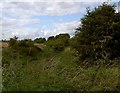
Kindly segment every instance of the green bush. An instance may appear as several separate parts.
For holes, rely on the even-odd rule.
[[[34,41],[34,42],[39,43],[43,43],[47,40],[44,38],[36,38]]]
[[[26,46],[28,47],[23,46],[18,48],[20,50],[18,50],[21,54],[31,56],[37,56],[38,53],[42,51],[41,48],[39,48],[35,46],[28,46],[30,47]]]
[[[10,47],[15,48],[17,44],[17,40],[13,38],[10,38],[9,45]]]
[[[56,51],[62,51],[65,47],[61,42],[57,42],[53,45],[53,49]]]
[[[47,43],[46,41],[46,45],[52,48],[53,48],[54,51],[61,51],[65,49],[65,47],[69,46],[69,41],[70,37],[69,34],[58,34],[60,35],[56,35],[55,37],[49,37]]]
[[[84,61],[85,60],[89,61],[90,64],[93,64],[93,61],[95,61],[99,59],[112,59],[116,58],[120,56],[120,29],[118,29],[118,27],[120,24],[120,14],[115,12],[115,7],[111,5],[105,4],[105,3],[91,11],[88,8],[87,13],[81,20],[81,25],[76,29],[77,31],[75,37],[77,44],[76,42],[75,46],[74,46],[76,50],[80,60]],[[90,60],[91,59],[93,60]]]
[[[26,39],[17,41],[17,40],[12,38],[9,42],[10,43],[10,47],[11,46],[21,54],[23,55],[32,56],[37,56],[38,53],[42,51],[41,48],[38,47],[34,45],[34,42],[30,39]]]
[[[18,46],[25,47],[29,47],[34,46],[34,42],[30,39],[23,39],[25,40],[21,40],[18,42]]]

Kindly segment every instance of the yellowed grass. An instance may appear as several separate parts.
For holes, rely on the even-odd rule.
[[[6,42],[0,42],[0,48],[4,48],[9,46],[10,45]]]

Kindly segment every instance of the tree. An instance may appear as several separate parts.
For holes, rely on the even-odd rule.
[[[18,46],[25,47],[29,47],[34,46],[34,42],[30,39],[23,39],[25,40],[21,40],[18,42]]]
[[[69,34],[65,33],[66,34],[61,34],[57,35],[54,37],[52,36],[48,38],[46,45],[53,48],[55,51],[61,51],[66,47],[69,45],[69,41],[70,37]]]
[[[59,43],[60,42],[63,43],[63,46],[68,46],[69,44],[70,35],[67,33],[63,33],[65,34],[60,34],[55,36],[55,39],[60,39]]]
[[[21,40],[18,42],[18,46],[16,47],[18,47],[18,51],[22,54],[30,56],[36,56],[40,51],[41,53],[41,49],[34,45],[34,42],[30,39],[23,39],[25,40]]]
[[[34,41],[37,43],[43,43],[47,40],[44,38],[36,38]]]
[[[17,44],[17,41],[18,37],[14,36],[16,37],[10,38],[9,45],[11,47],[15,48]]]
[[[58,38],[70,38],[70,35],[67,33],[63,33],[65,34],[60,34],[55,36],[56,40]]]
[[[54,36],[50,36],[47,40],[48,41],[54,39]]]
[[[120,28],[119,30],[120,22],[120,14],[115,12],[115,6],[111,5],[109,5],[104,3],[100,6],[99,6],[92,11],[91,12],[88,8],[87,13],[81,20],[81,24],[82,23],[77,29],[75,37],[78,45],[76,45],[76,49],[78,53],[80,59],[82,60],[86,60],[90,61],[90,58],[93,62],[93,60],[97,60],[98,58],[107,59],[112,59],[120,56]]]

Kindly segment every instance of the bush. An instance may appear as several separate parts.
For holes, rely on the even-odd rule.
[[[54,36],[50,36],[47,40],[47,41],[55,39],[54,38]]]
[[[25,47],[29,47],[34,46],[34,42],[30,39],[27,39],[19,41],[18,46]]]
[[[23,55],[32,56],[37,56],[37,55],[41,50],[42,52],[41,48],[39,48],[33,44],[35,43],[30,39],[26,39],[17,41],[17,40],[12,38],[10,41],[10,46],[11,46],[21,54]]]
[[[62,44],[64,43],[58,42],[56,42],[53,47],[54,50],[57,51],[61,51],[66,47]]]
[[[9,45],[11,47],[15,48],[17,44],[17,40],[14,38],[10,38]]]
[[[54,38],[53,36],[49,37],[47,42],[46,43],[47,46],[52,47],[54,51],[60,51],[64,50],[65,47],[69,46],[69,38],[70,38],[69,34],[58,34],[60,35],[56,35]]]
[[[37,56],[38,53],[41,52],[41,49],[37,47],[33,46],[34,47],[19,47],[19,49],[20,53],[30,56]]]
[[[81,25],[76,29],[77,31],[75,37],[77,43],[76,43],[74,47],[78,51],[79,59],[83,61],[86,60],[90,62],[92,64],[92,61],[95,61],[99,59],[112,59],[116,58],[120,56],[120,29],[118,29],[118,27],[120,23],[120,14],[115,12],[115,10],[114,6],[108,5],[104,3],[101,7],[100,5],[99,7],[94,9],[93,11],[87,10],[87,14],[81,19]],[[94,59],[92,60],[90,61],[90,59]]]
[[[34,41],[34,42],[39,43],[43,43],[47,40],[44,38],[36,38]]]

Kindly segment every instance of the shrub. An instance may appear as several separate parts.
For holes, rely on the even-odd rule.
[[[118,29],[118,27],[120,23],[120,14],[115,12],[115,10],[114,6],[108,5],[104,3],[101,7],[100,5],[99,7],[94,9],[93,11],[87,10],[87,14],[81,19],[81,25],[76,29],[77,31],[75,37],[77,44],[75,44],[75,48],[78,52],[78,53],[80,60],[84,61],[85,60],[90,61],[90,64],[93,61],[100,59],[113,59],[120,56],[120,29]],[[92,61],[88,60],[90,59],[94,59]]]
[[[53,36],[48,38],[48,41],[46,43],[47,46],[52,47],[54,51],[60,51],[65,50],[63,49],[69,45],[69,38],[70,38],[69,34],[58,34],[60,35],[56,35],[54,38]]]
[[[47,40],[44,38],[36,38],[34,41],[34,42],[39,43],[43,43]]]
[[[17,44],[17,40],[14,38],[10,38],[9,45],[10,47],[14,47],[15,48]]]

